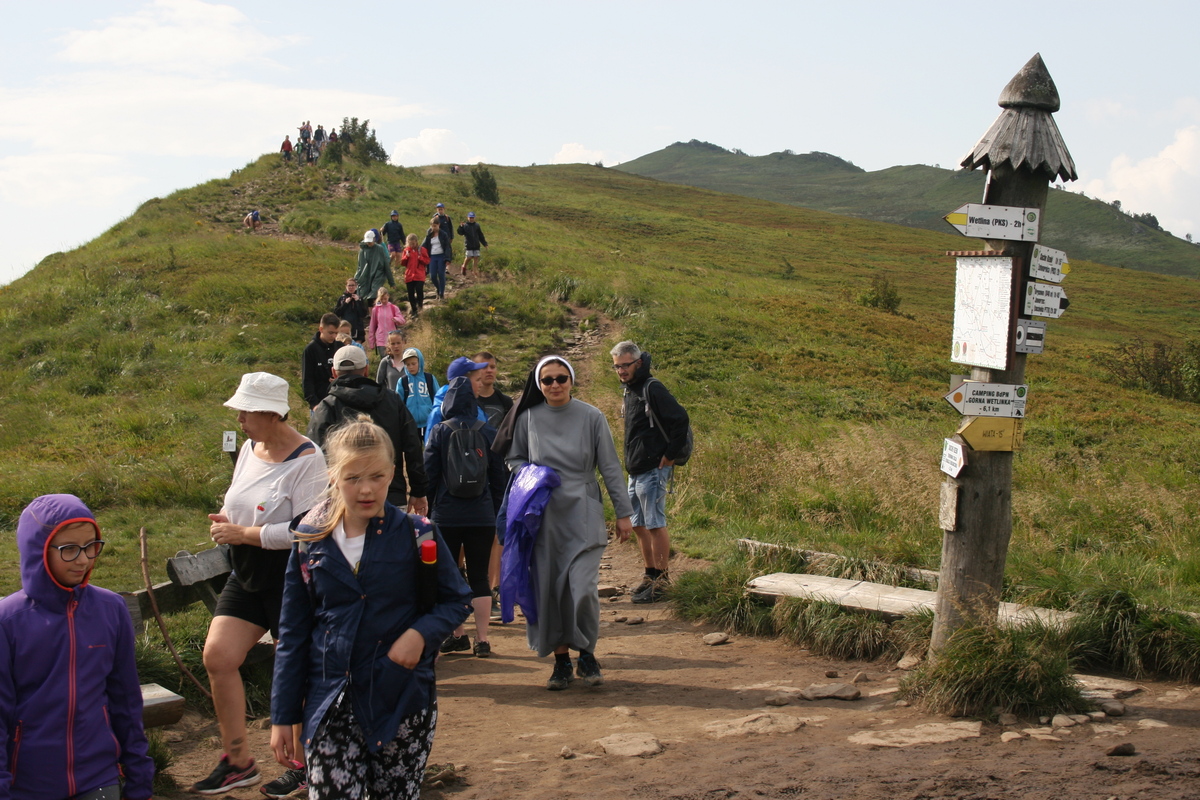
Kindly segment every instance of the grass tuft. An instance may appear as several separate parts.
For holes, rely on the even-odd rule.
[[[705,569],[687,572],[677,578],[671,585],[669,593],[675,613],[684,619],[706,621],[729,631],[748,635],[769,636],[777,633],[772,600],[749,594],[746,590],[746,582],[757,574],[744,559],[732,558],[728,562]]]
[[[901,682],[901,696],[921,703],[929,712],[960,716],[990,717],[996,709],[1026,716],[1047,715],[1060,712],[1078,712],[1088,708],[1059,634],[1041,626],[1006,628],[990,626],[964,628],[954,634],[934,659],[925,662]]]

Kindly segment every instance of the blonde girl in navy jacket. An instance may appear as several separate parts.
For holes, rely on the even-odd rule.
[[[468,617],[471,595],[450,553],[427,519],[408,515],[385,501],[395,465],[389,435],[363,415],[335,429],[325,441],[331,484],[327,498],[295,527],[297,542],[288,564],[275,665],[271,708],[273,752],[280,763],[290,767],[295,758],[289,726],[302,722],[311,800],[352,797],[417,798],[437,719],[434,664],[442,640]],[[422,555],[437,562],[421,576]],[[435,597],[422,598],[422,588]]]

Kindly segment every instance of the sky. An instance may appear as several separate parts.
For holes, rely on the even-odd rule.
[[[908,163],[955,167],[998,115],[998,93],[1035,53],[1041,53],[1063,100],[1055,117],[1081,177],[1067,188],[1157,216],[1164,229],[1200,240],[1200,78],[1196,41],[1200,4],[1194,0],[1130,3],[1099,0],[1008,5],[888,0],[851,3],[759,2],[528,2],[427,4],[297,0],[222,3],[199,0],[58,0],[48,5],[0,1],[0,284],[16,279],[48,254],[78,247],[134,212],[143,201],[226,175],[278,147],[305,120],[335,128],[345,116],[369,120],[395,163],[410,166],[448,162],[517,165],[602,161],[608,167],[678,142],[699,139],[757,156],[783,150],[829,152],[871,171]]]

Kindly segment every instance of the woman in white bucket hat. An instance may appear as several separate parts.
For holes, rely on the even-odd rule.
[[[328,484],[327,466],[320,448],[289,425],[289,387],[286,380],[267,372],[243,374],[238,390],[224,405],[237,411],[238,424],[247,439],[240,452],[229,489],[219,513],[209,515],[211,539],[219,545],[228,545],[233,571],[222,590],[206,640],[204,654],[225,754],[210,776],[191,787],[196,793],[215,794],[258,783],[262,778],[248,746],[245,719],[245,695],[239,669],[249,651],[268,630],[277,637],[284,576],[292,542],[289,529],[292,519],[310,510]],[[299,785],[304,779],[303,765],[298,763],[282,777],[262,788],[274,797],[284,783]]]

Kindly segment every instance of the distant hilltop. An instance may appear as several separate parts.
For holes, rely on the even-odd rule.
[[[895,166],[871,173],[840,157],[824,152],[797,154],[788,150],[757,156],[696,139],[677,143],[614,167],[619,170],[659,180],[779,202],[861,218],[944,232],[951,230],[942,217],[965,202],[979,202],[985,177],[982,171],[969,172],[924,165]],[[1200,277],[1200,247],[1161,230],[1152,214],[1131,215],[1121,210],[1119,202],[1110,204],[1067,191],[1050,192],[1040,239],[1046,245],[1065,251],[1070,258],[1163,274]]]

